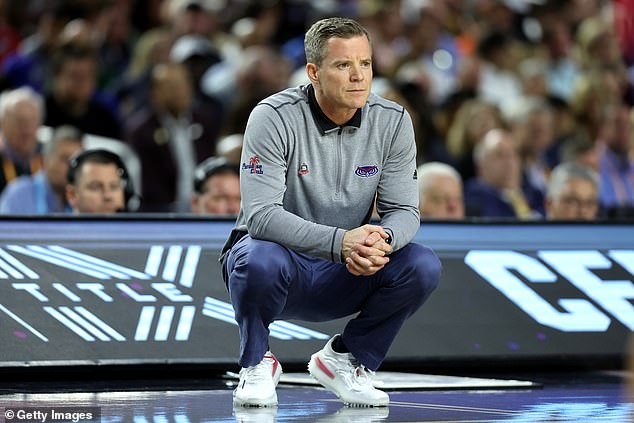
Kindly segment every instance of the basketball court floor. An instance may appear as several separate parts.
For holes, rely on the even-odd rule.
[[[422,377],[423,388],[394,389],[399,383],[392,384],[389,380],[383,386],[390,392],[391,402],[388,408],[351,408],[343,406],[331,393],[316,386],[303,384],[303,375],[289,375],[278,387],[279,406],[275,408],[233,408],[232,403],[232,389],[237,381],[228,377],[206,378],[183,378],[164,380],[154,376],[145,380],[113,379],[62,381],[32,381],[22,382],[18,379],[0,382],[0,423],[18,422],[23,423],[32,420],[5,419],[6,410],[16,411],[22,408],[80,410],[86,407],[101,414],[99,422],[165,423],[224,422],[359,422],[443,422],[466,423],[503,422],[601,422],[622,423],[634,421],[634,406],[627,393],[627,375],[623,372],[534,373],[511,377],[500,375],[494,378],[461,378],[429,375]]]

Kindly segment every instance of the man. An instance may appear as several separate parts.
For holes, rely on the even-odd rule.
[[[69,126],[63,126],[55,129],[51,138],[43,147],[44,161],[44,169],[32,176],[21,176],[8,185],[0,198],[0,214],[37,214],[62,213],[70,210],[65,193],[68,164],[70,157],[78,153],[82,148],[82,135],[76,128]]]
[[[422,219],[444,219],[459,220],[464,218],[463,183],[460,175],[452,166],[439,162],[429,162],[418,167],[419,203],[419,209]]]
[[[117,114],[97,94],[97,82],[99,67],[97,52],[93,48],[76,43],[68,43],[58,47],[52,57],[52,72],[50,88],[46,95],[46,115],[44,123],[48,126],[55,127],[63,125],[73,125],[84,133],[106,137],[120,140],[122,135],[121,126]]]
[[[279,318],[324,321],[359,313],[346,326],[342,335],[336,335],[309,361],[309,371],[320,383],[350,405],[369,406],[388,406],[388,394],[373,387],[372,378],[405,320],[422,305],[437,285],[441,268],[439,260],[430,249],[410,242],[420,227],[416,173],[414,133],[410,117],[403,107],[370,93],[372,74],[372,53],[367,31],[352,19],[330,18],[315,23],[305,35],[306,69],[311,84],[285,90],[262,101],[253,109],[244,137],[241,171],[242,208],[223,257],[223,277],[227,284],[240,332],[240,382],[234,393],[234,406],[274,406],[278,403],[275,390],[282,368],[268,346],[268,325]],[[380,225],[368,225],[376,195]]]
[[[598,201],[599,177],[597,173],[591,169],[580,164],[570,162],[558,165],[550,175],[545,206],[548,220],[595,220],[598,213]]]
[[[605,146],[600,154],[599,161],[600,186],[599,193],[600,204],[609,216],[614,215],[627,214],[628,210],[634,208],[634,160],[632,156],[632,150],[634,146],[634,116],[630,107],[622,103],[605,106],[602,117],[598,143]]]
[[[0,193],[7,184],[22,175],[33,175],[41,169],[42,163],[37,136],[37,132],[42,123],[44,112],[44,103],[42,97],[30,88],[24,87],[2,93],[0,97],[0,158],[2,162],[2,168],[0,172]]]
[[[237,215],[240,209],[240,189],[239,166],[230,162],[226,159],[222,157],[211,157],[203,162],[196,168],[194,176],[194,193],[192,197],[192,212],[196,214],[221,216],[224,215]]]
[[[215,146],[221,120],[215,109],[198,106],[194,103],[193,93],[189,75],[184,65],[175,63],[162,63],[154,67],[151,76],[151,100],[147,105],[132,116],[127,125],[127,141],[141,159],[142,212],[182,212],[189,211],[191,205],[193,172],[198,163],[215,154]]]
[[[132,192],[131,181],[122,160],[114,153],[104,149],[86,150],[70,160],[66,191],[68,201],[72,208],[73,212],[78,214],[89,213],[111,214],[126,210],[127,203]]]
[[[468,216],[530,219],[539,216],[536,203],[541,195],[527,186],[523,188],[521,184],[521,162],[512,136],[508,131],[501,129],[493,129],[486,133],[482,140],[477,144],[474,150],[474,159],[477,177],[467,182],[465,188],[465,202]],[[543,203],[538,207],[543,209]]]

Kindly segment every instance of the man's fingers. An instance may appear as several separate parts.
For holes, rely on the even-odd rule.
[[[381,269],[390,259],[386,257],[376,256],[364,257],[353,251],[348,261],[353,264],[355,269],[363,274],[367,274],[367,272],[373,273]]]
[[[366,258],[372,256],[384,256],[386,252],[381,249],[374,246],[357,246],[354,251],[355,252],[361,256]]]
[[[383,266],[373,266],[367,269],[361,267],[353,261],[349,259],[346,263],[346,267],[348,271],[352,274],[356,276],[368,276],[372,275],[377,272],[383,268]]]
[[[377,243],[383,239],[380,233],[378,232],[372,232],[366,239],[364,243],[368,246],[372,246]]]

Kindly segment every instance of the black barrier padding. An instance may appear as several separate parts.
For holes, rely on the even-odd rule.
[[[17,368],[25,366],[206,364],[236,366],[239,330],[231,320],[231,309],[216,257],[232,227],[232,222],[188,219],[120,219],[13,219],[0,222],[0,368]],[[634,322],[634,309],[630,300],[634,297],[634,226],[610,224],[546,224],[424,223],[414,241],[433,247],[443,262],[442,283],[427,303],[406,323],[392,347],[385,363],[387,367],[427,365],[436,362],[457,363],[579,360],[589,362],[601,358],[622,359]],[[341,331],[347,319],[328,322],[277,322],[271,330],[270,347],[287,366],[300,366],[334,334]]]

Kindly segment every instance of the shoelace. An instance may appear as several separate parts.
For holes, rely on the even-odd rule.
[[[368,384],[372,385],[372,379],[374,378],[375,372],[368,369],[363,365],[355,358],[351,355],[350,365],[353,369],[352,373],[354,382],[361,386],[367,385]]]
[[[369,384],[372,385],[372,380],[374,376],[374,372],[361,365],[356,367],[354,373],[355,377],[355,381],[360,385],[365,385]]]
[[[271,365],[265,361],[257,365],[249,367],[244,370],[245,374],[245,378],[248,383],[261,381],[271,377],[271,371],[272,373]]]

